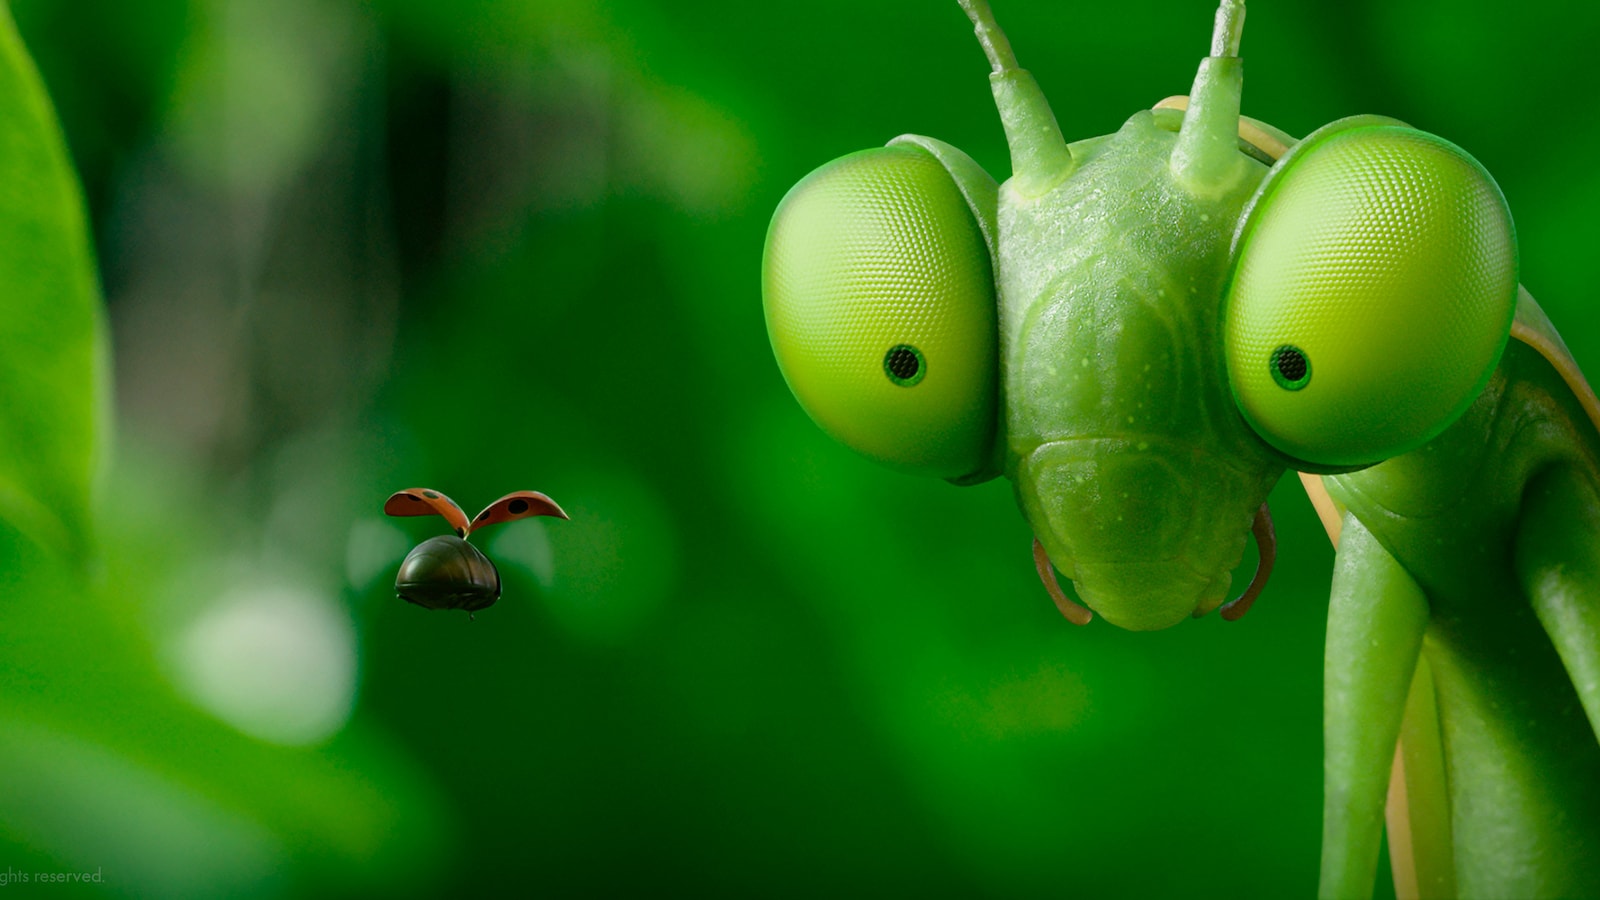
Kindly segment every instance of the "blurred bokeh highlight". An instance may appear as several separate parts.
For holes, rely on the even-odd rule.
[[[1268,591],[1240,623],[1206,619],[1147,635],[1062,621],[1032,571],[1029,533],[1003,480],[965,490],[880,469],[826,439],[792,400],[771,358],[759,302],[759,262],[768,216],[791,184],[828,159],[913,131],[957,144],[1001,179],[1008,165],[980,50],[955,2],[786,3],[506,0],[149,0],[79,4],[12,0],[14,16],[59,114],[86,195],[114,351],[115,431],[92,525],[97,547],[83,580],[8,529],[0,652],[0,865],[19,871],[100,870],[105,893],[134,896],[262,896],[594,894],[1230,897],[1306,895],[1316,882],[1321,796],[1321,643],[1332,552],[1292,477],[1272,495],[1282,555]],[[1244,37],[1245,112],[1299,136],[1345,114],[1385,113],[1447,137],[1481,159],[1508,195],[1522,241],[1522,277],[1590,372],[1600,372],[1600,326],[1590,261],[1600,198],[1593,48],[1600,12],[1585,4],[1372,0],[1345,4],[1253,4]],[[995,1],[997,15],[1072,139],[1112,132],[1134,111],[1186,90],[1211,35],[1211,0],[1067,4]],[[441,520],[383,518],[388,493],[417,485],[445,491],[471,512],[515,488],[548,492],[572,519],[512,522],[482,536],[506,583],[501,603],[477,616],[428,612],[394,598],[394,568]]]

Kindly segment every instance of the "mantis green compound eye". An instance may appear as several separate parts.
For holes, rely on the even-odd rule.
[[[1334,123],[1311,135],[1280,160],[1259,190],[1240,227],[1234,249],[1234,268],[1224,300],[1224,340],[1228,375],[1241,412],[1266,441],[1290,456],[1324,467],[1360,466],[1407,452],[1430,440],[1456,420],[1487,383],[1509,336],[1517,287],[1516,245],[1509,211],[1497,185],[1477,161],[1447,141],[1384,118],[1361,117]]]
[[[989,253],[969,199],[972,184],[993,196],[993,181],[958,151],[925,138],[915,140],[939,147],[940,157],[917,145],[897,145],[853,153],[822,166],[797,184],[779,205],[768,233],[763,269],[763,294],[769,334],[779,366],[800,404],[825,431],[860,453],[899,468],[951,479],[969,478],[989,467],[997,422],[997,346],[996,305]],[[970,190],[964,192],[946,165],[951,156]]]

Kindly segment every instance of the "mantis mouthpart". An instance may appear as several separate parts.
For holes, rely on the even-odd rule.
[[[1250,583],[1240,596],[1221,607],[1220,616],[1226,621],[1234,621],[1244,616],[1264,589],[1274,567],[1276,558],[1276,537],[1268,505],[1263,503],[1252,525],[1252,532],[1257,541],[1259,557],[1256,571]]]
[[[1263,502],[1253,522],[1252,532],[1257,541],[1259,557],[1256,569],[1251,581],[1239,597],[1222,605],[1220,615],[1224,620],[1233,621],[1243,617],[1266,586],[1276,561],[1276,543],[1275,532],[1268,505]],[[1086,625],[1092,620],[1092,612],[1066,595],[1061,587],[1047,553],[1036,536],[1032,545],[1034,562],[1041,581],[1063,617],[1073,624],[1081,626]],[[1207,610],[1202,607],[1195,610],[1193,617],[1200,618]]]
[[[1080,626],[1087,625],[1093,618],[1092,612],[1074,601],[1065,594],[1056,578],[1053,566],[1043,546],[1036,536],[1032,545],[1036,570],[1047,591],[1064,618],[1073,624]]]

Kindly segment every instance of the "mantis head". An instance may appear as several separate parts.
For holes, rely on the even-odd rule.
[[[1000,186],[960,150],[912,135],[825,165],[793,188],[775,213],[766,246],[763,284],[769,336],[786,381],[812,417],[836,438],[885,464],[966,484],[1005,474],[1036,537],[1035,560],[1065,615],[1082,623],[1089,613],[1061,594],[1050,567],[1072,578],[1084,603],[1116,625],[1139,630],[1162,628],[1222,606],[1251,532],[1262,545],[1263,570],[1224,617],[1242,615],[1270,568],[1269,490],[1287,467],[1314,472],[1351,471],[1420,447],[1459,417],[1488,381],[1509,333],[1516,292],[1516,246],[1503,196],[1482,167],[1458,147],[1392,120],[1364,116],[1333,123],[1297,143],[1240,116],[1242,0],[1224,0],[1185,108],[1138,111],[1114,134],[1069,145],[1033,76],[1021,69],[983,0],[962,0],[993,69],[990,83],[1011,153],[1012,175]]]

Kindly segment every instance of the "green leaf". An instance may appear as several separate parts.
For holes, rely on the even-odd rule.
[[[99,462],[107,415],[106,339],[81,194],[57,119],[8,11],[0,10],[0,398],[0,516],[33,540],[57,552],[76,555],[86,546],[91,484]]]

